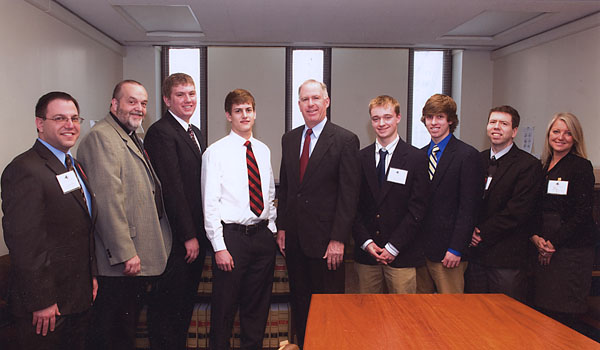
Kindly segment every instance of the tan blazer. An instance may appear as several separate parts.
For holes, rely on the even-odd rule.
[[[98,217],[95,228],[96,255],[99,276],[123,276],[124,262],[138,254],[141,261],[141,276],[158,276],[164,271],[171,247],[172,238],[166,214],[160,220],[158,215],[154,197],[155,186],[152,176],[154,171],[125,130],[109,115],[104,119],[97,123],[82,141],[78,149],[78,158],[87,170],[90,182],[95,190],[98,207]]]

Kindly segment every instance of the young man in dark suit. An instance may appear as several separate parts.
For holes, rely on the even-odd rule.
[[[400,106],[397,100],[387,95],[382,95],[371,100],[369,106],[371,123],[376,135],[376,142],[360,151],[361,171],[362,176],[358,208],[353,231],[355,246],[355,264],[361,293],[383,293],[384,282],[390,293],[404,294],[416,292],[416,267],[425,264],[419,238],[419,226],[425,214],[429,182],[427,178],[427,158],[424,153],[400,139],[397,130],[397,126],[401,119]]]
[[[299,345],[303,344],[310,300],[313,293],[344,293],[345,281],[343,260],[344,244],[351,232],[357,205],[360,180],[360,164],[358,158],[359,141],[356,135],[326,120],[326,111],[330,102],[325,84],[314,80],[308,80],[299,87],[299,106],[306,124],[285,134],[282,138],[282,156],[277,221],[278,233],[277,242],[281,251],[286,257],[290,283],[292,308],[298,337]]]
[[[511,106],[501,106],[491,109],[488,116],[487,133],[491,143],[491,148],[481,152],[481,159],[487,166],[487,174],[483,206],[476,226],[472,234],[471,262],[466,274],[466,291],[470,293],[503,293],[523,302],[525,301],[527,285],[525,268],[529,237],[534,231],[532,225],[537,201],[541,198],[542,174],[541,164],[539,160],[516,146],[513,141],[516,135],[520,121],[519,113]]]
[[[464,258],[476,220],[483,193],[484,176],[483,167],[477,150],[469,145],[457,139],[453,134],[458,124],[458,117],[456,113],[456,104],[450,96],[435,94],[429,98],[424,106],[421,119],[431,136],[431,142],[423,148],[429,159],[430,196],[426,215],[423,224],[423,240],[426,265],[417,271],[417,288],[419,293],[464,293],[464,273],[468,264]]]
[[[70,151],[79,137],[81,120],[78,103],[73,97],[63,92],[50,92],[39,99],[35,109],[35,121],[38,132],[38,138],[33,147],[13,160],[5,169],[1,178],[4,238],[11,257],[11,273],[9,303],[16,320],[18,338],[20,349],[85,349],[85,338],[90,324],[90,307],[97,293],[96,266],[92,228],[96,212],[94,198],[82,167],[73,158]]]
[[[162,86],[163,100],[168,109],[160,120],[155,123],[148,129],[144,141],[144,147],[161,182],[165,207],[173,237],[173,244],[166,270],[163,275],[164,287],[161,305],[169,319],[161,333],[164,349],[185,349],[188,331],[192,315],[194,303],[203,268],[205,253],[207,246],[201,196],[201,170],[203,149],[200,130],[189,122],[197,106],[197,96],[194,81],[189,75],[182,73],[175,73],[166,78]]]

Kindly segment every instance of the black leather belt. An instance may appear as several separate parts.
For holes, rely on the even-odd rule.
[[[222,222],[223,228],[226,229],[236,231],[244,234],[249,236],[254,234],[258,232],[260,230],[258,229],[266,228],[268,225],[268,220],[264,220],[256,224],[250,225],[244,225],[232,223],[226,223]]]

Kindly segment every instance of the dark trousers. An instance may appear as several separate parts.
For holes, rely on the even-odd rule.
[[[154,311],[163,317],[160,327],[155,327],[153,336],[152,349],[179,350],[185,350],[187,346],[187,339],[194,306],[196,300],[198,285],[200,281],[204,263],[205,253],[204,247],[200,247],[200,253],[195,261],[190,264],[186,263],[185,258],[186,252],[183,244],[174,242],[174,246],[168,261],[165,271],[159,280],[155,281],[153,297],[155,301]]]
[[[88,310],[81,313],[57,316],[56,320],[55,329],[52,333],[49,328],[46,336],[36,334],[36,327],[32,325],[32,316],[26,317],[15,317],[19,348],[23,350],[60,350],[67,349],[78,350],[86,350],[86,337],[90,324],[90,320],[91,312]]]
[[[307,257],[303,252],[297,241],[286,238],[286,261],[288,272],[290,287],[290,298],[291,302],[293,319],[299,346],[303,346],[310,303],[312,294],[343,294],[345,291],[345,268],[343,263],[337,270],[328,270],[326,259]]]
[[[112,277],[98,276],[98,293],[92,311],[92,320],[88,340],[88,349],[107,350],[130,350],[135,348],[135,340],[136,326],[140,311],[143,305],[147,302],[148,308],[147,322],[151,346],[156,342],[153,338],[164,319],[156,310],[156,303],[153,294],[153,287],[158,277]]]
[[[235,314],[239,307],[241,334],[241,349],[262,349],[262,341],[270,307],[275,260],[276,244],[271,231],[265,225],[250,235],[225,225],[223,232],[225,242],[227,249],[234,261],[234,268],[231,272],[221,271],[213,260],[213,284],[211,304],[211,310],[210,349],[215,350],[230,349],[230,341]]]
[[[526,303],[527,289],[527,275],[524,268],[499,268],[486,266],[470,261],[465,274],[465,293],[503,293],[523,303]]]

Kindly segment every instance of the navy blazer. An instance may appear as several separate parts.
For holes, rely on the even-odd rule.
[[[478,151],[474,148],[452,135],[439,161],[433,178],[431,182],[429,200],[426,215],[423,224],[423,240],[425,256],[431,261],[440,263],[449,248],[460,252],[463,259],[470,242],[477,218],[479,208],[482,200],[484,185],[484,169]],[[429,145],[422,148],[422,152],[427,152]]]
[[[331,239],[345,243],[351,232],[357,205],[360,180],[360,164],[358,159],[359,141],[355,134],[337,125],[327,121],[309,159],[302,183],[300,182],[299,171],[300,143],[304,125],[284,134],[282,138],[282,155],[277,217],[277,229],[286,231],[286,247],[295,243],[299,245],[305,255],[312,258],[322,258]]]
[[[541,164],[539,159],[513,145],[509,152],[498,159],[498,165],[492,180],[484,195],[484,200],[477,226],[480,230],[482,240],[477,247],[471,248],[473,261],[486,266],[500,268],[517,268],[523,266],[526,262],[527,249],[530,236],[537,231],[535,224],[537,223],[538,203],[541,198],[541,189],[543,177]],[[490,149],[480,152],[481,161],[488,165],[490,155]]]
[[[388,169],[399,169],[407,171],[406,182],[402,184],[386,180],[380,188],[377,177],[375,157],[375,142],[360,151],[361,169],[361,187],[358,208],[353,230],[353,235],[355,242],[355,262],[373,265],[377,264],[374,258],[368,253],[361,249],[361,245],[370,238],[382,249],[387,243],[391,243],[400,253],[390,265],[394,267],[416,267],[424,264],[423,252],[419,240],[420,224],[424,217],[426,208],[429,183],[428,178],[428,159],[421,151],[400,139],[392,155]]]

